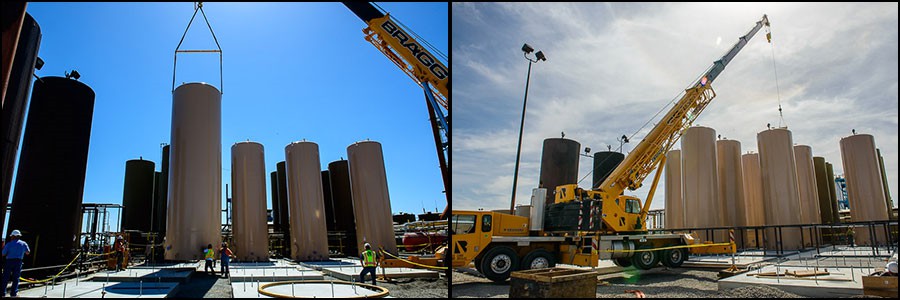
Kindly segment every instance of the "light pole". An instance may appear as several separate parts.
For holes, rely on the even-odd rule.
[[[530,81],[530,72],[532,63],[535,63],[539,61],[547,61],[542,51],[535,52],[535,59],[528,58],[527,55],[535,50],[526,43],[521,49],[524,53],[523,55],[529,62],[526,84],[525,94],[523,104],[523,108],[520,126],[520,130],[519,134],[517,152],[513,183],[510,214],[514,214],[517,182],[517,178],[519,167],[524,122],[526,109],[528,89]]]

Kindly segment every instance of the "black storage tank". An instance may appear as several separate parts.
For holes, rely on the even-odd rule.
[[[346,231],[346,240],[342,243],[346,246],[345,254],[352,256],[359,256],[359,246],[357,245],[356,228],[354,213],[348,160],[339,160],[328,163],[328,168],[331,178],[332,196],[335,215],[335,231]]]
[[[578,180],[578,172],[580,145],[577,141],[561,138],[549,138],[544,140],[543,145],[541,164],[539,186],[547,189],[546,204],[554,203],[555,199],[555,190],[557,186],[567,184],[575,184]]]
[[[85,84],[71,79],[47,76],[35,81],[14,192],[8,230],[20,230],[23,235],[22,239],[31,246],[31,256],[24,259],[24,268],[64,265],[70,262],[74,255],[73,251],[78,243],[82,220],[81,208],[89,146],[95,94],[93,90]],[[29,272],[23,276],[39,278],[57,273],[56,268]]]
[[[150,232],[153,224],[153,215],[156,213],[154,209],[154,176],[155,164],[148,160],[139,159],[126,161],[126,166],[123,197],[122,222],[122,229],[126,231],[135,230],[144,233]],[[140,234],[136,233],[130,233],[128,242],[132,244],[143,245],[147,245],[147,239]]]
[[[599,152],[596,152],[593,157],[593,181],[592,188],[597,189],[601,183],[605,180],[624,159],[625,157],[623,153],[607,151],[603,151]]]
[[[282,249],[284,257],[290,257],[290,248],[288,245],[287,241],[290,241],[290,226],[289,209],[286,176],[286,163],[282,161],[276,164],[276,167],[278,179],[278,200],[280,204],[280,217],[282,221],[282,231],[284,235],[284,244]]]
[[[13,61],[2,109],[2,121],[0,126],[3,133],[1,156],[2,160],[2,198],[2,205],[0,205],[0,220],[5,220],[6,208],[12,181],[16,154],[18,149],[24,117],[25,109],[33,75],[41,38],[41,29],[31,16],[26,13],[24,17],[15,55]],[[4,25],[10,20],[3,20]]]
[[[169,154],[170,146],[166,144],[162,149],[162,153],[159,177],[155,185],[156,193],[154,199],[154,208],[153,225],[152,230],[157,233],[156,243],[159,244],[165,237],[167,222],[166,224],[168,203],[168,187],[169,165]]]
[[[270,172],[271,197],[273,232],[281,232],[280,206],[278,195],[278,180],[277,171]]]

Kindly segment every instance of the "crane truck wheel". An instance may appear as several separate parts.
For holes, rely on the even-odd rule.
[[[654,267],[658,264],[660,260],[660,256],[658,251],[643,251],[641,252],[635,252],[631,259],[634,266],[640,269],[648,270]],[[637,249],[650,249],[650,246],[642,246]]]
[[[614,264],[621,267],[628,267],[632,266],[631,259],[629,258],[616,258],[612,259]]]
[[[512,248],[505,246],[499,246],[488,250],[482,258],[481,265],[482,274],[489,279],[496,282],[502,282],[508,279],[512,271],[516,270],[519,265],[519,259],[515,252]]]
[[[687,255],[685,249],[682,248],[678,249],[670,249],[662,251],[662,255],[661,260],[662,264],[668,267],[675,268],[679,267],[686,261]]]
[[[519,268],[519,270],[539,269],[548,268],[553,268],[556,264],[554,257],[551,253],[543,249],[537,249],[527,254],[523,259]]]

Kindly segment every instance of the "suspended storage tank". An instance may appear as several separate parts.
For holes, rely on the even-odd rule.
[[[231,148],[232,156],[231,164],[232,178],[232,201],[233,209],[232,213],[234,245],[234,253],[239,261],[268,261],[268,237],[266,199],[265,168],[263,144],[248,141],[235,143]]]
[[[699,228],[724,226],[724,209],[718,200],[717,165],[716,157],[715,130],[707,127],[691,127],[686,130],[681,143],[682,155],[682,169],[683,197],[685,205],[685,226],[689,228]],[[703,241],[723,242],[723,239],[727,239],[727,232],[720,230],[712,236],[707,236],[705,231],[697,232],[699,237]]]
[[[123,196],[122,227],[123,230],[135,230],[144,233],[149,233],[152,229],[152,216],[154,212],[154,176],[155,164],[151,161],[142,159],[130,160],[126,161],[125,179]],[[128,243],[134,244],[147,245],[147,238],[141,234],[132,233],[128,235],[129,239]]]
[[[22,240],[28,243],[32,253],[24,259],[24,268],[44,267],[68,264],[73,259],[72,249],[78,242],[82,218],[81,208],[91,129],[95,95],[93,90],[82,82],[60,77],[45,77],[35,81],[18,167],[7,234],[13,230],[20,230],[23,235]],[[59,270],[45,269],[25,274],[40,279],[45,275],[55,275]]]
[[[321,179],[323,187],[324,206],[326,219],[326,226],[328,231],[334,230],[334,226],[335,220],[334,213],[332,192],[330,180],[330,175],[328,170],[322,170],[321,173]]]
[[[155,240],[157,244],[164,240],[166,231],[166,224],[168,204],[168,188],[169,166],[169,156],[170,146],[166,144],[162,149],[162,160],[160,168],[159,177],[156,181],[155,188],[156,194],[154,198],[153,223],[152,231],[157,233]],[[160,255],[164,254],[160,251]]]
[[[361,248],[364,242],[369,242],[375,250],[381,247],[387,252],[397,255],[397,244],[391,220],[391,206],[381,144],[374,141],[361,141],[348,146],[347,150],[348,154],[353,197],[353,203],[357,228],[357,245]]]
[[[665,228],[670,229],[685,228],[684,219],[684,204],[682,196],[681,163],[681,150],[672,150],[668,152],[665,168]]]
[[[624,159],[625,155],[619,152],[603,151],[594,153],[593,160],[593,182],[592,189],[598,189],[600,185],[615,169]]]
[[[744,199],[744,203],[746,226],[761,226],[766,225],[765,212],[765,205],[763,200],[762,177],[760,169],[759,154],[755,153],[749,153],[741,156],[742,162],[742,174]],[[753,248],[762,247],[763,241],[762,231],[758,237],[755,230],[747,230],[744,242],[744,247]]]
[[[867,134],[858,134],[840,139],[841,153],[846,181],[850,208],[851,219],[855,222],[888,220],[888,212],[885,199],[881,174],[873,135]],[[877,241],[873,239],[866,227],[856,227],[855,240],[857,244],[864,245],[874,244],[879,245],[886,244],[887,240],[883,230],[876,226],[875,237]]]
[[[167,212],[167,231],[165,260],[202,260],[203,253],[199,250],[210,244],[216,245],[220,244],[222,198],[221,193],[221,93],[213,86],[203,83],[188,83],[177,87],[173,94],[170,174],[168,188],[169,208]]]
[[[741,145],[739,141],[733,140],[716,140],[718,194],[719,204],[723,207],[725,220],[721,226],[747,226],[745,201],[743,194],[743,179],[741,153]],[[734,234],[735,242],[740,244],[742,240],[746,242],[743,230],[735,230]]]
[[[288,199],[286,165],[285,161],[281,161],[276,164],[276,169],[278,176],[278,194],[280,206],[280,218],[282,222],[283,237],[282,256],[287,257],[291,257],[291,250],[290,245],[291,237],[290,233],[291,229],[290,208]]]
[[[25,13],[19,33],[15,54],[11,61],[12,69],[9,75],[2,107],[2,124],[0,128],[2,132],[2,149],[0,155],[2,159],[2,192],[0,196],[3,202],[0,206],[0,220],[5,220],[6,212],[6,206],[12,182],[15,160],[24,123],[25,110],[37,59],[41,38],[41,31],[39,26],[29,13]],[[13,42],[4,39],[4,50],[8,48]],[[6,33],[13,32],[12,28],[4,28],[4,38]],[[5,60],[7,53],[3,51]]]
[[[833,170],[833,165],[826,161],[826,171],[828,179],[830,198],[832,202],[830,205],[832,208],[832,219],[836,222],[840,222],[839,213],[839,207],[837,203],[836,186],[834,179],[835,178]]]
[[[828,180],[829,182],[830,180],[827,175],[826,164],[824,157],[813,157],[813,163],[815,172],[817,193],[819,206],[819,215],[823,224],[830,224],[836,222],[836,220],[832,219],[832,210],[834,209],[831,204],[833,201],[830,197]]]
[[[549,138],[544,140],[542,153],[540,175],[539,187],[547,188],[548,194],[546,198],[546,204],[552,204],[555,200],[555,188],[560,185],[571,184],[577,183],[580,147],[580,143],[573,140],[561,138]]]
[[[348,161],[343,159],[328,163],[328,169],[331,177],[332,195],[334,206],[336,222],[335,223],[335,230],[344,232],[344,237],[341,241],[341,245],[345,254],[354,257],[359,256],[357,240],[355,215],[351,186],[349,165]]]
[[[818,194],[815,179],[815,169],[813,164],[811,147],[806,145],[794,145],[795,162],[797,171],[800,200],[801,220],[801,224],[821,224],[821,219],[819,215]],[[811,239],[804,242],[808,246],[813,244]]]
[[[304,141],[300,142],[293,142],[285,147],[285,153],[287,173],[288,195],[290,214],[291,238],[290,242],[292,258],[297,261],[319,261],[329,259],[328,252],[327,232],[325,216],[318,145],[312,142]]]
[[[789,225],[800,224],[800,202],[795,159],[791,132],[784,128],[777,128],[763,131],[758,133],[757,137],[760,161],[760,168],[762,176],[763,197],[766,214],[766,225]],[[795,250],[801,248],[801,237],[799,228],[783,228],[781,238],[783,250]],[[766,234],[766,249],[771,250],[778,249],[774,229],[767,229]]]

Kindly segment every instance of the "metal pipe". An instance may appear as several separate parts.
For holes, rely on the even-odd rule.
[[[518,143],[516,161],[513,182],[511,204],[510,212],[513,213],[515,212],[515,203],[517,182],[517,178],[519,167],[520,158],[521,152],[521,147],[524,124],[525,115],[526,111],[527,99],[528,90],[530,82],[530,72],[532,63],[529,59],[529,64],[527,76],[525,94],[523,102],[523,106]]]

